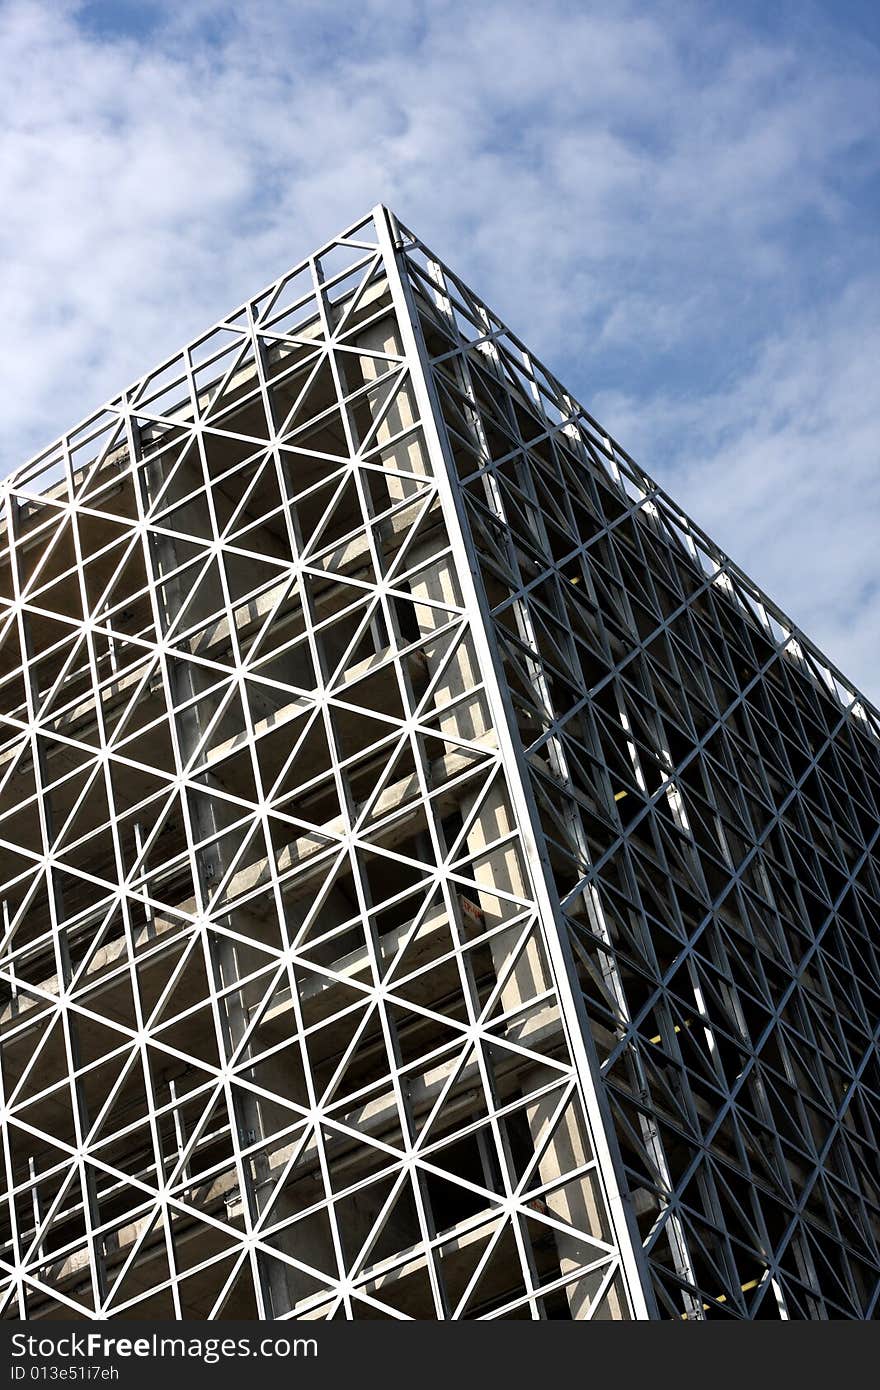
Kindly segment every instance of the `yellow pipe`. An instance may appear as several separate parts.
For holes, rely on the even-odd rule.
[[[757,1278],[745,1283],[740,1286],[742,1292],[747,1292],[757,1287],[761,1280]],[[727,1300],[727,1295],[722,1293],[715,1299],[715,1303],[725,1303]],[[704,1302],[702,1306],[704,1311],[707,1311],[714,1305]],[[688,1320],[688,1313],[682,1313],[680,1320]]]

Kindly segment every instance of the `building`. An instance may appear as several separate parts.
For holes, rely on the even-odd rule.
[[[880,1292],[879,1030],[880,1016],[880,716],[601,429],[477,298],[381,207],[6,480],[0,556],[0,1032],[5,1193],[0,1204],[0,1263],[5,1317],[555,1319],[868,1318]]]

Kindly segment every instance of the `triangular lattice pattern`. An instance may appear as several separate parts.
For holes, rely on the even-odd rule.
[[[0,1052],[4,1193],[0,1206],[0,1268],[5,1317],[533,1318],[871,1317],[880,1293],[878,1137],[880,719],[813,647],[626,456],[485,306],[380,208],[86,421],[4,484],[0,558]]]
[[[880,718],[754,586],[615,444],[473,294],[411,235],[403,233],[408,276],[444,433],[446,464],[459,481],[469,541],[480,571],[535,817],[544,839],[556,912],[571,951],[648,1265],[657,1316],[686,1318],[863,1318],[875,1315],[880,1297],[880,1066],[880,954]]]
[[[574,1063],[571,1009],[535,888],[532,842],[517,811],[469,602],[453,559],[450,523],[418,411],[412,357],[395,312],[383,216],[360,223],[133,387],[6,483],[0,557],[0,926],[0,1024],[5,1194],[0,1207],[0,1268],[6,1317],[580,1318],[629,1316],[614,1187],[583,1066]]]

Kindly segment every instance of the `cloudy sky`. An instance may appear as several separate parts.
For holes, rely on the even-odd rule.
[[[0,0],[0,272],[2,287],[0,466],[5,473],[182,342],[379,201],[387,202],[486,298],[626,447],[872,698],[880,702],[880,476],[878,443],[880,132],[880,8],[870,0],[681,0],[599,4],[569,0],[130,0]]]

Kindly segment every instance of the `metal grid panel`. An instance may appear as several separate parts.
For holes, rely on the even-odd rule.
[[[401,285],[382,210],[345,233],[99,412],[5,483],[0,551],[0,994],[3,1167],[0,1256],[6,1317],[607,1318],[645,1311],[577,1027],[519,783],[469,576],[460,572],[461,539],[433,423],[419,418],[425,388],[411,326],[399,319]]]
[[[876,713],[770,602],[614,443],[487,308],[409,232],[398,230],[474,564],[479,569],[536,824],[544,838],[548,881],[582,990],[584,1026],[598,1059],[660,1317],[861,1318],[875,1314],[880,1293],[880,1182],[878,1178],[880,967],[876,929],[880,913],[880,724]]]

